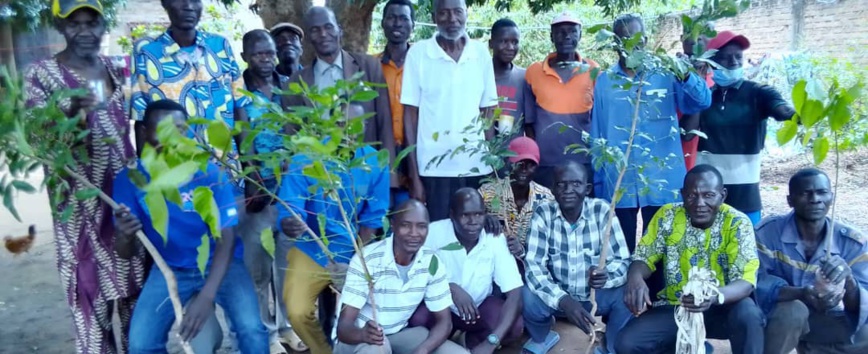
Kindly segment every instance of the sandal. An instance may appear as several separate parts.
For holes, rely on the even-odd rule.
[[[558,333],[554,331],[550,331],[547,336],[543,343],[539,343],[535,342],[531,339],[526,342],[523,347],[523,352],[533,354],[545,354],[549,351],[558,343],[560,338]]]

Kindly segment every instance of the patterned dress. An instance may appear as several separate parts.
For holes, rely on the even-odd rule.
[[[67,222],[54,221],[56,256],[61,282],[73,315],[76,338],[76,349],[78,353],[96,354],[126,352],[128,330],[135,297],[141,289],[144,278],[143,253],[129,260],[120,258],[114,251],[114,229],[111,207],[95,198],[79,201],[71,195],[84,187],[73,180],[69,180],[72,191],[69,195],[48,195],[54,201],[59,201],[59,211],[72,203],[73,213]],[[88,113],[86,121],[90,134],[88,147],[89,163],[73,168],[77,173],[87,177],[91,183],[111,195],[114,176],[124,167],[126,161],[134,156],[129,139],[129,124],[124,113],[124,96],[121,82],[115,74],[109,59],[101,57],[101,61],[108,69],[115,89],[107,100],[107,108]],[[55,91],[69,89],[87,88],[87,81],[52,58],[34,63],[25,71],[25,86],[29,106],[44,105]],[[112,300],[117,302],[124,348],[117,348],[112,330]],[[67,111],[71,104],[69,99],[60,102],[60,108]]]

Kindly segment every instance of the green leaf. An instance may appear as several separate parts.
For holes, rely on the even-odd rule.
[[[437,142],[439,138],[439,132],[434,132],[432,136],[432,140],[435,142]]]
[[[794,107],[796,111],[800,114],[802,107],[807,100],[807,93],[806,89],[807,83],[805,80],[799,80],[794,86],[792,90],[792,98]]]
[[[221,227],[220,212],[213,195],[213,191],[208,186],[198,186],[193,192],[193,200],[194,208],[208,226],[212,237],[218,240],[221,236]]]
[[[195,161],[187,161],[179,165],[166,171],[149,171],[154,178],[146,185],[144,189],[146,192],[161,191],[172,189],[176,189],[181,185],[188,183],[199,169],[199,164]]]
[[[77,200],[86,200],[90,199],[95,198],[99,195],[99,190],[95,188],[88,188],[90,189],[85,189],[76,191],[74,195]]]
[[[453,251],[462,250],[465,248],[458,242],[454,242],[449,244],[448,244],[440,248],[440,250],[449,251]]]
[[[207,126],[207,140],[210,145],[222,152],[228,152],[231,148],[231,144],[232,136],[229,128],[223,120],[214,120]]]
[[[5,190],[3,192],[3,203],[6,208],[13,216],[20,223],[21,219],[14,204],[12,187],[11,184],[6,186]]]
[[[199,247],[197,247],[197,265],[199,270],[204,278],[208,261],[210,257],[210,239],[208,235],[204,234],[201,238],[201,242]]]
[[[16,180],[11,182],[12,186],[19,191],[22,191],[26,193],[32,193],[36,192],[36,189],[30,184],[24,181],[18,180]]]
[[[798,130],[798,126],[794,120],[783,121],[783,124],[776,134],[776,138],[778,145],[783,145],[791,141],[796,135]]]
[[[828,114],[831,131],[838,132],[850,122],[852,115],[849,105],[846,99],[838,98],[832,104],[829,108],[829,112]]]
[[[145,192],[145,202],[150,216],[152,220],[152,224],[154,228],[161,236],[165,244],[168,240],[167,229],[168,231],[168,209],[162,193],[158,192]]]
[[[822,102],[812,99],[808,99],[804,104],[801,111],[799,112],[799,116],[802,123],[805,127],[810,128],[822,118],[824,113],[824,108]]]
[[[430,275],[436,275],[437,272],[439,268],[439,261],[437,256],[432,256],[428,269]]]
[[[262,232],[260,236],[260,241],[264,250],[266,251],[271,258],[274,258],[275,248],[276,248],[275,244],[275,240],[272,228],[266,227]]]
[[[363,90],[359,90],[353,93],[349,101],[356,102],[365,102],[373,100],[378,97],[379,94],[376,90],[367,89]]]
[[[812,152],[813,152],[814,162],[815,165],[820,165],[826,158],[830,148],[828,137],[822,136],[814,140]]]
[[[319,230],[319,235],[325,245],[328,246],[329,242],[327,237],[326,236],[326,216],[323,214],[318,214],[317,217],[318,226]]]

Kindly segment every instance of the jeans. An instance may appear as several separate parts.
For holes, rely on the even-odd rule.
[[[619,334],[632,317],[632,315],[624,303],[624,286],[611,289],[597,289],[595,293],[598,306],[597,313],[591,315],[608,316],[608,321],[605,334],[608,353],[615,353],[615,344]],[[524,286],[522,290],[523,302],[523,316],[526,328],[532,340],[537,343],[543,343],[552,326],[552,317],[565,318],[566,314],[559,309],[554,309],[550,307],[531,291],[528,286]],[[586,311],[591,311],[591,303],[583,300],[582,305]]]
[[[847,354],[868,353],[868,326],[864,326],[854,333],[855,325],[851,319],[841,314],[827,314],[812,310],[801,301],[778,302],[768,319],[768,323],[765,330],[765,354],[787,354],[798,347],[798,352],[806,354],[833,353]]]
[[[706,328],[707,338],[720,339],[730,339],[733,354],[762,354],[764,343],[764,321],[763,314],[752,298],[748,297],[735,303],[712,307],[704,313],[704,323]],[[667,305],[656,307],[634,319],[622,330],[616,346],[616,354],[658,354],[674,352],[676,345],[678,328],[674,318],[675,306]]]
[[[260,319],[257,300],[251,279],[241,260],[233,259],[228,266],[225,276],[215,296],[215,301],[227,314],[237,332],[240,352],[244,354],[263,354],[269,352],[268,334]],[[170,329],[176,320],[173,308],[169,302],[166,281],[161,272],[154,265],[141,293],[132,317],[130,331],[130,353],[167,353],[166,345]],[[192,297],[202,289],[208,276],[203,276],[198,269],[188,269],[172,268],[178,284],[178,291],[181,301],[186,305]]]

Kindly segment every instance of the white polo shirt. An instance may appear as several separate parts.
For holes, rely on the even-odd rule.
[[[451,219],[445,219],[430,224],[428,236],[425,243],[425,247],[436,251],[439,259],[448,272],[449,282],[457,284],[470,295],[477,307],[493,292],[493,283],[497,284],[504,293],[522,287],[523,283],[515,259],[508,248],[505,236],[501,235],[495,236],[482,231],[478,244],[468,253],[463,247],[456,250],[443,249],[448,245],[458,242]],[[450,307],[453,312],[458,313],[454,305]]]
[[[481,161],[482,153],[450,155],[459,146],[475,146],[486,137],[477,122],[475,128],[467,130],[480,115],[480,108],[496,106],[498,101],[492,62],[488,47],[481,42],[468,39],[458,62],[451,58],[436,42],[436,34],[432,38],[421,41],[411,46],[405,59],[401,95],[401,104],[419,107],[417,141],[415,151],[420,175],[427,177],[452,177],[485,175],[493,171]],[[439,164],[428,166],[430,161],[443,155],[449,155]]]
[[[446,270],[441,264],[433,276],[429,271],[429,267],[435,255],[435,251],[422,247],[411,264],[408,274],[408,281],[405,283],[399,274],[393,250],[393,237],[389,237],[384,240],[367,245],[363,250],[367,267],[374,280],[374,297],[377,307],[377,320],[386,335],[397,333],[407,326],[409,320],[415,311],[423,301],[431,312],[441,311],[453,305]],[[358,253],[352,257],[347,273],[345,283],[340,300],[341,304],[360,309],[360,313],[355,325],[361,328],[372,318],[372,309],[369,299],[369,289]]]

